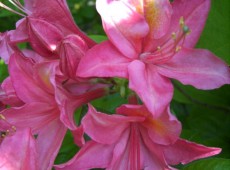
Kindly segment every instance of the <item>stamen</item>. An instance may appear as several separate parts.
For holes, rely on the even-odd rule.
[[[1,7],[11,12],[19,15],[23,17],[25,17],[27,16],[14,10],[5,5],[1,2],[0,3],[0,7]]]

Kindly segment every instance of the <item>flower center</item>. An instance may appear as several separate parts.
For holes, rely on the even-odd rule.
[[[178,33],[172,32],[171,37],[164,45],[156,47],[158,48],[153,52],[146,52],[141,54],[140,57],[141,60],[146,63],[157,64],[162,64],[166,62],[172,58],[176,53],[180,51],[184,43],[186,36],[190,34],[191,31],[187,25],[185,25],[184,19],[185,18],[181,17],[179,22],[180,26],[180,29]]]

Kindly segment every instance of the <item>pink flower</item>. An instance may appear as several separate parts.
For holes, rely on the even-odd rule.
[[[13,87],[17,96],[23,103],[20,107],[12,107],[2,111],[7,120],[13,124],[18,128],[25,128],[30,127],[34,135],[38,135],[36,139],[36,145],[39,156],[37,162],[40,167],[39,169],[50,169],[53,165],[54,160],[58,152],[68,127],[71,130],[78,132],[78,128],[75,123],[73,114],[75,109],[92,100],[105,94],[105,88],[100,86],[95,86],[89,87],[89,83],[85,85],[76,83],[72,86],[71,93],[67,90],[71,90],[61,85],[70,83],[64,83],[63,77],[58,68],[58,61],[48,61],[36,62],[31,58],[26,57],[21,53],[17,52],[10,57],[9,67],[10,79],[13,83],[8,85]],[[75,89],[79,87],[81,88],[81,94]],[[80,137],[77,142],[79,143],[84,142]],[[80,127],[79,134],[82,130]]]
[[[188,84],[200,89],[213,89],[230,83],[230,72],[228,66],[213,54],[207,50],[199,49],[192,49],[196,43],[204,26],[208,13],[210,4],[210,0],[196,0],[192,1],[186,0],[175,0],[172,4],[167,0],[133,1],[119,0],[121,1],[109,0],[97,0],[97,9],[102,18],[104,29],[108,36],[109,40],[95,46],[87,52],[86,56],[81,61],[77,71],[77,75],[83,77],[119,77],[129,79],[129,87],[134,90],[152,113],[156,114],[160,114],[170,102],[173,95],[173,87],[169,78],[177,79],[184,84]],[[116,10],[119,9],[119,14]]]
[[[0,115],[0,166],[2,170],[14,170],[18,169],[31,170],[38,170],[37,161],[36,163],[37,155],[35,143],[35,140],[29,128],[19,129],[21,128],[18,129],[7,121],[5,117],[1,114]]]
[[[180,163],[185,164],[197,159],[211,156],[219,153],[222,150],[218,148],[210,148],[181,139],[179,137],[181,126],[174,116],[167,109],[157,118],[147,110],[145,106],[135,105],[123,105],[117,109],[117,115],[109,115],[98,112],[91,106],[89,104],[89,110],[86,116],[83,118],[82,122],[84,129],[88,136],[93,139],[87,143],[81,149],[72,160],[64,164],[55,166],[57,170],[67,170],[71,169],[78,170],[85,170],[93,168],[102,168],[118,170],[138,170],[143,169],[147,170],[158,169],[174,169],[169,166],[171,165],[175,165]]]

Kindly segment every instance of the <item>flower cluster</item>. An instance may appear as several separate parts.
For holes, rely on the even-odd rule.
[[[211,156],[220,153],[221,148],[208,147],[185,140],[180,138],[181,124],[170,111],[170,104],[173,94],[173,86],[170,79],[176,79],[184,84],[188,84],[200,89],[214,89],[226,84],[230,84],[230,71],[227,65],[208,50],[194,49],[205,23],[209,10],[210,0],[175,0],[171,2],[167,0],[96,0],[96,7],[101,17],[104,30],[109,39],[98,44],[88,37],[74,22],[65,0],[24,0],[24,6],[17,0],[9,1],[16,6],[20,12],[13,10],[0,2],[0,6],[24,17],[16,23],[16,29],[0,34],[0,56],[8,66],[9,76],[0,85],[0,168],[7,170],[45,170],[54,168],[58,170],[86,170],[94,168],[102,168],[114,170],[157,170],[176,169],[172,167],[180,163],[185,164],[197,159]],[[124,104],[117,108],[114,114],[100,113],[88,102],[113,93],[114,78],[128,79],[128,88],[133,91],[129,96],[129,104]],[[81,148],[71,160],[61,165],[53,165],[67,131],[71,131],[76,144]],[[85,104],[88,104],[88,110],[78,125],[74,118],[75,110]],[[19,48],[19,43],[27,43],[28,49]],[[84,134],[88,136],[86,141]]]

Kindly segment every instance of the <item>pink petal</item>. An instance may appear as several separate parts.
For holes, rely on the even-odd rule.
[[[50,57],[51,55],[52,57],[52,52],[55,51],[58,45],[63,38],[63,33],[53,25],[49,23],[44,20],[31,18],[28,18],[29,36],[29,40],[31,45],[35,51],[44,56]]]
[[[221,149],[220,148],[208,147],[185,140],[179,139],[175,144],[164,148],[164,152],[166,160],[169,164],[173,165],[180,164],[178,163],[186,164],[194,160],[195,160],[212,156],[220,153],[221,151]]]
[[[128,66],[129,78],[129,87],[136,92],[148,109],[154,116],[159,116],[165,109],[167,105],[168,105],[172,98],[173,92],[173,87],[169,80],[166,78],[162,76],[157,72],[156,68],[150,65],[146,65],[142,62],[137,60],[135,60]]]
[[[16,53],[11,56],[11,59],[9,65],[9,71],[11,79],[17,95],[20,99],[26,103],[28,102],[45,101],[50,102],[50,96],[37,84],[33,78],[33,74],[34,70],[33,66],[34,64],[31,59],[26,58],[20,54]]]
[[[141,156],[143,163],[143,167],[146,167],[146,170],[159,169],[161,169],[168,170],[168,166],[163,154],[163,150],[161,149],[160,145],[155,144],[149,137],[148,133],[145,128],[140,128],[141,138],[142,136],[141,145]]]
[[[50,169],[51,169],[54,163],[54,161],[58,153],[65,135],[66,133],[67,128],[61,123],[59,119],[57,119],[44,126],[43,128],[39,133],[36,141],[37,147],[37,151],[39,155],[38,161],[39,169],[43,170]]]
[[[84,130],[82,124],[80,127],[73,131],[71,131],[72,135],[73,135],[75,144],[79,146],[80,147],[84,146],[85,144],[85,140],[83,134],[84,136]]]
[[[171,113],[169,108],[163,112],[158,119],[154,119],[154,117],[151,118],[151,117],[146,120],[146,122],[142,123],[143,126],[147,128],[148,133],[152,141],[153,141],[158,144],[164,145],[168,145],[174,143],[179,137],[182,129],[181,124],[172,113]]]
[[[171,19],[172,11],[172,7],[169,1],[167,0],[147,0],[149,1],[144,1],[143,7],[144,11],[144,15],[147,22],[149,26],[150,30],[146,41],[147,41],[146,46],[150,45],[152,40],[161,38],[163,36],[166,34],[169,28]]]
[[[188,84],[200,89],[212,89],[217,88],[225,84],[230,84],[230,72],[228,67],[223,61],[218,58],[213,54],[207,50],[203,50],[199,49],[195,50],[183,48],[183,49],[170,60],[167,63],[157,66],[157,71],[158,69],[159,73],[165,76],[176,79],[180,81],[184,84]]]
[[[3,141],[0,146],[0,169],[3,170],[16,170],[20,169],[29,170],[37,170],[37,161],[36,163],[37,154],[35,144],[35,140],[31,133],[29,128],[25,129],[17,129],[16,133],[11,136],[7,136]]]
[[[187,36],[186,37],[184,45],[186,47],[191,47],[191,48],[195,46],[200,36],[206,22],[206,21],[210,7],[210,0],[195,0],[191,1],[177,0],[172,3],[173,10],[172,23],[173,24],[171,28],[175,29],[171,31],[176,31],[180,29],[179,27],[179,23],[180,17],[184,16],[185,23],[189,28],[192,32]]]
[[[33,133],[37,133],[38,131],[56,118],[58,117],[59,110],[56,109],[49,105],[49,103],[41,103],[36,102],[32,103],[26,104],[20,107],[12,107],[8,109],[7,109],[2,112],[8,121],[15,125],[17,127],[24,128],[29,127],[32,129]]]
[[[2,58],[7,65],[9,62],[10,57],[14,52],[14,48],[16,48],[11,45],[10,44],[10,38],[9,34],[10,36],[9,32],[4,32],[6,33],[0,33],[0,54],[1,60]]]
[[[6,78],[2,83],[0,89],[1,89],[0,96],[1,101],[6,104],[12,106],[10,107],[17,106],[22,106],[23,104],[23,103],[18,97],[16,94],[15,90],[14,88],[10,77]]]
[[[86,143],[76,155],[71,160],[64,164],[58,165],[55,166],[55,169],[58,170],[68,170],[72,169],[77,170],[88,170],[94,168],[105,168],[109,166],[107,165],[111,162],[113,149],[114,149],[114,145],[106,145],[97,143],[93,141],[89,141],[91,142]]]
[[[88,112],[82,121],[82,124],[86,133],[94,140],[100,143],[105,144],[111,144],[117,141],[120,137],[124,130],[129,127],[131,121],[132,122],[138,122],[143,120],[142,118],[134,117],[127,117],[119,115],[109,115],[98,112],[90,105],[89,104],[89,108]]]
[[[26,0],[25,3],[26,8],[30,10],[29,16],[31,16],[34,18],[42,18],[48,22],[49,23],[51,23],[59,29],[64,35],[75,34],[76,34],[83,38],[89,46],[90,47],[94,46],[96,43],[84,34],[74,22],[66,1],[67,0],[48,0],[50,1],[44,0]]]
[[[83,57],[79,64],[77,72],[77,76],[84,77],[123,77],[127,77],[127,66],[130,61],[129,59],[124,56],[108,41],[106,41],[94,47],[87,52],[85,57]]]
[[[76,124],[74,120],[74,111],[78,108],[84,104],[86,104],[91,101],[95,99],[99,98],[105,95],[106,93],[106,88],[102,87],[97,89],[91,89],[93,90],[87,89],[87,92],[81,91],[84,93],[80,95],[75,95],[72,93],[67,92],[66,90],[60,87],[56,87],[55,95],[56,99],[56,101],[58,104],[59,108],[61,112],[60,118],[63,123],[70,129],[72,130],[76,130]]]
[[[11,31],[10,41],[12,41],[10,42],[17,44],[15,43],[25,42],[29,41],[28,28],[27,29],[28,22],[26,21],[29,21],[25,18],[24,18],[20,20],[16,23],[16,29]]]
[[[112,42],[122,54],[129,58],[138,58],[137,54],[141,52],[141,47],[142,43],[141,39],[147,34],[149,29],[147,24],[143,16],[141,15],[129,6],[124,2],[123,1],[105,0],[100,0],[96,1],[96,7],[102,18],[103,24],[104,29],[107,34],[109,38]],[[119,9],[119,12],[116,11]]]
[[[88,48],[87,44],[78,36],[76,35],[70,35],[64,39],[59,46],[59,50],[60,62],[60,69],[64,75],[73,79],[77,78],[76,77],[76,73],[78,66],[79,63],[81,59],[85,54]]]

